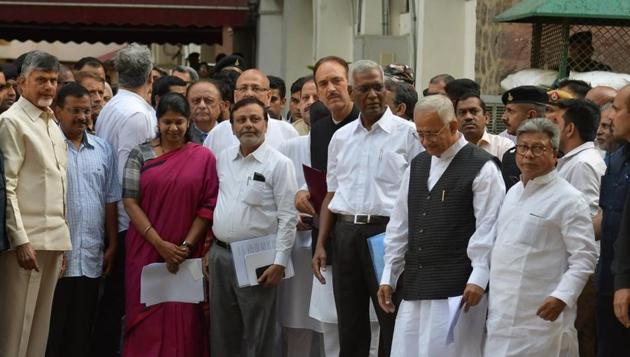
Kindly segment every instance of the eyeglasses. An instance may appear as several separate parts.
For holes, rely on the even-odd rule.
[[[236,91],[241,92],[246,92],[250,90],[254,92],[259,93],[265,92],[269,90],[269,88],[264,88],[259,86],[253,85],[255,86],[249,86],[246,85],[236,88]]]
[[[534,157],[538,157],[542,155],[548,149],[547,146],[543,145],[537,144],[530,146],[522,144],[517,144],[516,146],[515,144],[516,150],[516,152],[520,155],[525,156],[528,151],[532,151],[531,152]]]
[[[74,116],[82,114],[86,116],[90,116],[91,112],[91,109],[75,108],[64,108],[67,112]]]
[[[435,141],[440,134],[441,134],[443,130],[449,127],[449,124],[447,123],[439,130],[435,132],[431,132],[429,131],[425,132],[417,129],[417,133],[419,137],[420,141],[426,139],[429,141]]]

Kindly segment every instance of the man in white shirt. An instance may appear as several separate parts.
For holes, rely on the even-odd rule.
[[[414,114],[416,126],[426,151],[417,156],[406,171],[385,238],[385,264],[379,292],[379,303],[382,309],[390,313],[396,312],[391,295],[404,268],[402,294],[403,300],[398,310],[392,352],[392,356],[435,357],[481,356],[487,300],[484,293],[488,283],[490,253],[495,236],[495,220],[505,193],[505,189],[497,158],[468,142],[460,132],[451,101],[441,94],[420,99]],[[454,343],[447,344],[449,307],[449,300],[460,298],[466,312],[461,315],[454,333]]]
[[[263,103],[251,96],[238,102],[233,107],[231,121],[233,130],[241,145],[228,148],[220,154],[217,163],[219,182],[219,193],[213,219],[214,246],[210,249],[210,260],[211,342],[211,354],[215,356],[239,356],[243,350],[246,356],[272,357],[274,353],[276,287],[283,277],[290,258],[295,238],[297,215],[293,201],[297,186],[292,162],[269,145],[265,138],[268,117]],[[236,278],[231,243],[238,241],[275,234],[275,256],[273,264],[264,269],[255,286],[240,287]]]
[[[154,110],[147,101],[152,87],[151,71],[153,67],[150,50],[146,47],[136,44],[132,44],[119,51],[115,59],[115,66],[119,76],[119,83],[120,87],[117,93],[102,109],[96,122],[96,135],[111,144],[117,155],[117,168],[118,178],[121,185],[125,165],[130,152],[136,146],[153,138],[157,130],[157,121]],[[124,240],[129,223],[129,219],[121,202],[118,206],[118,247],[111,272],[103,281],[103,293],[96,318],[93,347],[93,351],[99,356],[110,356],[115,354],[119,347],[120,339],[121,319],[124,313],[124,279],[125,245]]]
[[[322,284],[327,283],[319,269],[326,269],[326,242],[334,228],[334,239],[333,284],[338,317],[340,340],[340,356],[367,356],[370,348],[370,334],[369,309],[370,297],[376,305],[378,284],[367,245],[367,238],[384,232],[405,170],[413,158],[422,150],[414,130],[405,120],[392,114],[385,101],[386,92],[382,67],[372,61],[362,60],[353,63],[350,75],[354,103],[359,107],[361,114],[359,118],[336,131],[328,147],[327,182],[328,192],[323,201],[320,216],[320,228],[313,260],[313,271]],[[389,356],[395,317],[377,309],[380,327],[379,355]]]
[[[522,173],[521,180],[507,194],[496,221],[497,237],[491,254],[489,306],[485,357],[526,355],[531,356],[578,356],[578,343],[574,323],[576,315],[576,301],[588,278],[594,271],[596,257],[593,227],[587,204],[581,193],[559,175],[555,169],[557,154],[559,147],[559,134],[557,126],[547,119],[530,119],[517,130],[516,161]]]
[[[258,69],[249,69],[244,72],[238,77],[234,93],[234,100],[237,102],[245,98],[254,97],[261,101],[267,109],[270,106],[271,94],[268,77],[263,72]],[[218,157],[222,151],[230,147],[238,145],[239,141],[232,131],[232,127],[229,121],[223,121],[217,125],[213,130],[209,132],[203,144],[210,149]],[[273,119],[270,116],[267,124],[268,128],[266,132],[266,136],[268,144],[275,148],[279,147],[281,143],[291,138],[298,136],[298,133],[291,124],[283,120]]]
[[[486,104],[477,93],[466,93],[456,103],[456,114],[459,125],[459,129],[463,134],[467,141],[478,146],[487,152],[501,160],[506,152],[515,145],[510,139],[488,133],[486,128],[489,118],[486,109]]]

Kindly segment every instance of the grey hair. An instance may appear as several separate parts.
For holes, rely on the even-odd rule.
[[[414,114],[420,112],[425,112],[429,113],[433,112],[437,113],[440,118],[444,124],[448,124],[453,121],[457,121],[452,101],[447,97],[440,94],[424,97],[418,100],[414,110]]]
[[[430,83],[432,84],[436,84],[440,82],[441,81],[443,81],[448,84],[450,82],[454,80],[455,80],[455,78],[449,74],[438,74],[430,79]]]
[[[180,65],[174,69],[174,71],[179,72],[186,72],[190,75],[191,79],[191,82],[195,82],[199,80],[199,76],[197,72],[194,68],[188,66]]]
[[[22,64],[21,71],[21,76],[27,77],[34,70],[38,69],[36,70],[59,72],[60,66],[58,59],[54,56],[46,52],[38,50],[35,50],[30,52],[25,58]]]
[[[362,73],[373,70],[377,70],[380,75],[381,82],[384,82],[384,72],[381,66],[375,62],[370,60],[359,60],[354,62],[350,65],[349,72],[350,72],[349,81],[350,86],[354,86],[355,77],[357,74]]]
[[[559,149],[559,144],[560,140],[559,135],[559,130],[557,125],[551,121],[545,118],[532,118],[534,119],[525,120],[518,128],[516,134],[517,138],[524,133],[542,133],[548,136],[550,140],[553,150],[557,153]]]
[[[146,83],[150,76],[151,71],[153,67],[151,53],[148,47],[140,45],[136,43],[132,43],[118,52],[114,60],[115,69],[118,71],[119,77],[119,83],[122,87],[131,88],[136,88],[140,87]]]

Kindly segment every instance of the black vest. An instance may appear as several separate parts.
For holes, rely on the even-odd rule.
[[[514,185],[520,181],[521,172],[516,163],[516,149],[515,147],[505,152],[501,161],[501,166],[502,174],[506,188],[506,192]]]
[[[461,295],[472,270],[471,262],[467,255],[468,242],[476,228],[476,220],[474,215],[472,183],[485,163],[489,160],[499,161],[488,153],[473,145],[467,144],[458,152],[430,192],[427,186],[431,163],[431,156],[424,152],[415,157],[411,163],[408,199],[408,220],[409,224],[408,249],[405,258],[405,269],[403,277],[403,300],[426,300],[441,299]]]

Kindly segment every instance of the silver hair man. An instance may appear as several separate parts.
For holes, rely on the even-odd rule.
[[[128,46],[120,50],[117,54],[114,61],[115,67],[119,75],[119,83],[122,87],[131,88],[138,88],[145,84],[149,78],[153,67],[152,59],[150,50],[145,46],[140,45],[136,43],[133,43]]]
[[[21,68],[22,68],[21,75],[27,77],[34,69],[45,71],[59,72],[60,66],[58,59],[54,56],[46,52],[38,50],[30,52],[25,58]]]
[[[553,150],[557,153],[559,149],[559,130],[557,125],[551,121],[547,119],[543,118],[535,118],[523,122],[516,131],[517,138],[524,133],[542,133],[549,137]]]
[[[453,121],[457,121],[455,114],[453,105],[450,99],[444,95],[439,94],[421,98],[417,103],[414,110],[414,116],[418,113],[422,112],[427,113],[436,112],[444,124],[447,124]]]
[[[354,86],[355,78],[356,74],[362,73],[373,70],[377,70],[380,74],[381,82],[384,82],[384,74],[383,70],[381,66],[375,62],[370,60],[360,60],[351,64],[349,70],[350,75],[349,78],[349,82],[350,86]]]

